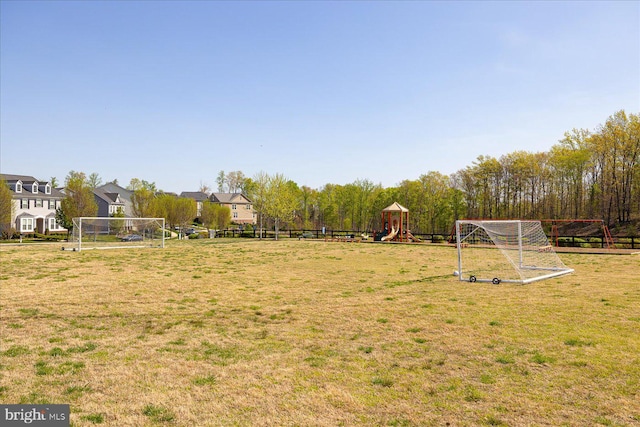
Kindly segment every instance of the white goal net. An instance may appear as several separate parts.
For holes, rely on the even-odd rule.
[[[560,259],[554,250],[543,230],[540,221],[514,220],[457,220],[456,225],[456,241],[458,256],[458,269],[454,272],[459,276],[459,280],[499,283],[506,282],[523,284],[571,273],[573,269],[568,268]]]
[[[105,249],[129,247],[164,247],[164,243],[166,231],[164,218],[129,218],[107,217],[78,217],[73,219],[73,227],[70,242],[74,245],[73,249],[78,251],[90,249]]]

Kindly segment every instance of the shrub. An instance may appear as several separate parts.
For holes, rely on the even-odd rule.
[[[579,247],[588,248],[592,246],[585,240],[586,239],[576,237],[572,238],[573,237],[562,237],[558,238],[558,245],[562,247]]]
[[[16,229],[12,227],[3,226],[1,227],[0,238],[4,240],[15,239],[19,238],[20,236]]]

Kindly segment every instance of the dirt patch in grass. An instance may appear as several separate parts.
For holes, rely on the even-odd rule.
[[[330,425],[633,425],[640,422],[640,311],[640,257],[563,253],[560,258],[576,273],[526,286],[460,283],[452,274],[456,266],[455,249],[445,246],[336,243],[316,241],[207,241],[169,242],[165,249],[59,252],[50,247],[29,247],[0,251],[3,271],[0,292],[0,395],[6,403],[70,403],[73,425]]]

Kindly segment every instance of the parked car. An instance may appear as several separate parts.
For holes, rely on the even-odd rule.
[[[199,232],[194,228],[186,228],[188,229],[184,229],[184,234],[188,236],[192,234],[195,234]]]
[[[142,241],[143,239],[143,237],[139,235],[135,234],[131,234],[124,237],[121,240],[125,242],[134,241]]]

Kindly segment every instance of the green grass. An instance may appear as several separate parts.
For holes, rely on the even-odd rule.
[[[164,423],[173,421],[176,418],[172,411],[165,407],[150,404],[145,406],[142,412],[145,416],[149,417],[153,422],[158,423]]]
[[[69,252],[46,246],[20,248],[0,253],[3,261],[1,296],[0,370],[2,402],[19,403],[71,403],[71,425],[365,425],[432,426],[603,425],[632,426],[640,421],[640,314],[640,285],[637,280],[638,257],[561,254],[564,263],[577,270],[574,274],[527,285],[461,283],[451,273],[456,265],[455,250],[447,246],[335,243],[296,241],[203,240],[167,243],[167,249]],[[34,262],[43,270],[33,271]]]
[[[101,424],[103,423],[105,419],[104,414],[100,413],[93,413],[95,414],[90,414],[84,415],[80,418],[94,424]]]

